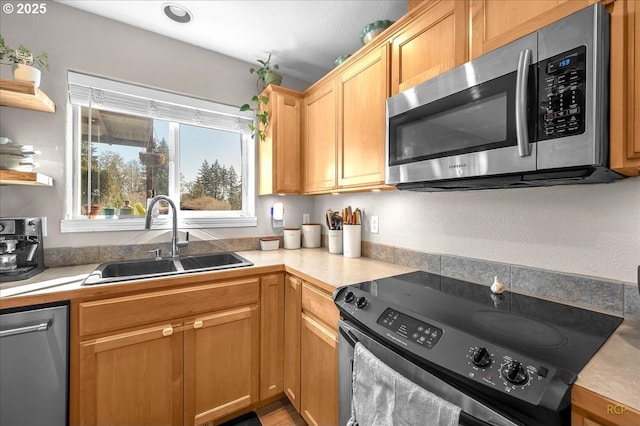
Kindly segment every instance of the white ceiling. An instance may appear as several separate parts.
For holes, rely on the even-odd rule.
[[[172,21],[163,14],[163,6],[170,1],[145,0],[57,0],[66,5],[208,49],[253,64],[257,58],[264,59],[272,52],[272,63],[279,64],[281,73],[312,83],[316,81],[332,68],[334,59],[342,55],[352,53],[361,47],[360,32],[367,25],[378,20],[388,19],[394,21],[407,12],[407,0],[207,0],[171,1],[188,9],[195,18],[187,24],[180,24]]]

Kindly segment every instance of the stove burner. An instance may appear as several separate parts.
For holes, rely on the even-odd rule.
[[[560,330],[554,326],[541,321],[525,317],[520,314],[515,314],[510,312],[482,310],[476,312],[471,316],[471,320],[476,328],[482,329],[485,335],[491,336],[497,340],[507,343],[513,347],[517,347],[558,348],[566,345],[568,341],[567,336]]]

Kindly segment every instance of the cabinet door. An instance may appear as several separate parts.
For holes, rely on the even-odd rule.
[[[338,425],[338,364],[337,335],[303,313],[302,318],[301,345],[301,413],[305,421],[311,425]]]
[[[389,93],[389,76],[388,51],[389,47],[386,43],[348,67],[339,77],[339,91],[338,162],[338,187],[370,185],[380,185],[384,183],[385,134],[386,124],[385,103]]]
[[[257,306],[248,306],[197,318],[185,324],[185,413],[184,424],[189,425],[201,425],[247,407],[258,399],[259,339],[259,322]]]
[[[470,54],[472,59],[535,31],[542,27],[595,3],[595,0],[530,0],[526,1],[518,0],[470,0],[471,29]]]
[[[301,281],[297,278],[287,274],[285,285],[285,328],[284,345],[285,349],[284,356],[284,392],[297,411],[300,412],[300,338],[301,316]]]
[[[392,47],[391,93],[394,95],[464,63],[467,59],[467,2],[463,0],[449,0],[451,1],[429,2],[431,6],[425,6],[424,12],[392,38]]]
[[[637,176],[640,172],[640,70],[640,5],[637,1],[629,0],[619,0],[608,5],[607,10],[611,15],[610,49],[610,121],[609,125],[610,161],[611,168],[627,176]]]
[[[267,105],[269,114],[269,124],[266,130],[265,141],[259,141],[259,195],[282,193],[301,193],[301,130],[300,126],[302,105],[302,94],[277,86],[269,85],[263,94],[269,97],[269,101]]]
[[[285,312],[284,303],[285,299],[284,288],[284,274],[276,274],[261,278],[260,321],[261,334],[260,345],[260,399],[263,400],[283,392],[284,386],[284,324]]]
[[[337,133],[336,80],[332,79],[311,92],[304,100],[304,155],[303,165],[304,171],[305,193],[326,192],[336,187],[336,149]]]
[[[182,399],[183,385],[183,334],[180,324],[165,324],[81,342],[79,353],[79,424],[84,425],[174,425],[182,423],[183,411]]]

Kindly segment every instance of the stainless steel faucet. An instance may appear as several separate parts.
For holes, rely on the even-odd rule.
[[[158,195],[150,201],[147,209],[145,225],[145,229],[150,229],[152,221],[152,213],[154,205],[161,200],[167,201],[173,211],[172,231],[171,248],[171,257],[176,259],[179,255],[179,247],[183,247],[188,245],[188,241],[189,235],[187,231],[186,236],[186,240],[182,242],[179,241],[177,226],[177,209],[173,201],[168,197],[164,195]]]

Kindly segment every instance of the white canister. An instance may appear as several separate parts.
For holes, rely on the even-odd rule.
[[[328,232],[328,243],[329,253],[338,254],[343,253],[343,230],[334,230],[330,229]]]
[[[309,248],[319,248],[321,245],[321,224],[302,224],[302,247]]]
[[[343,225],[343,253],[345,257],[361,257],[361,225]]]
[[[285,228],[283,232],[284,246],[285,249],[299,249],[301,241],[301,234],[299,228]]]

